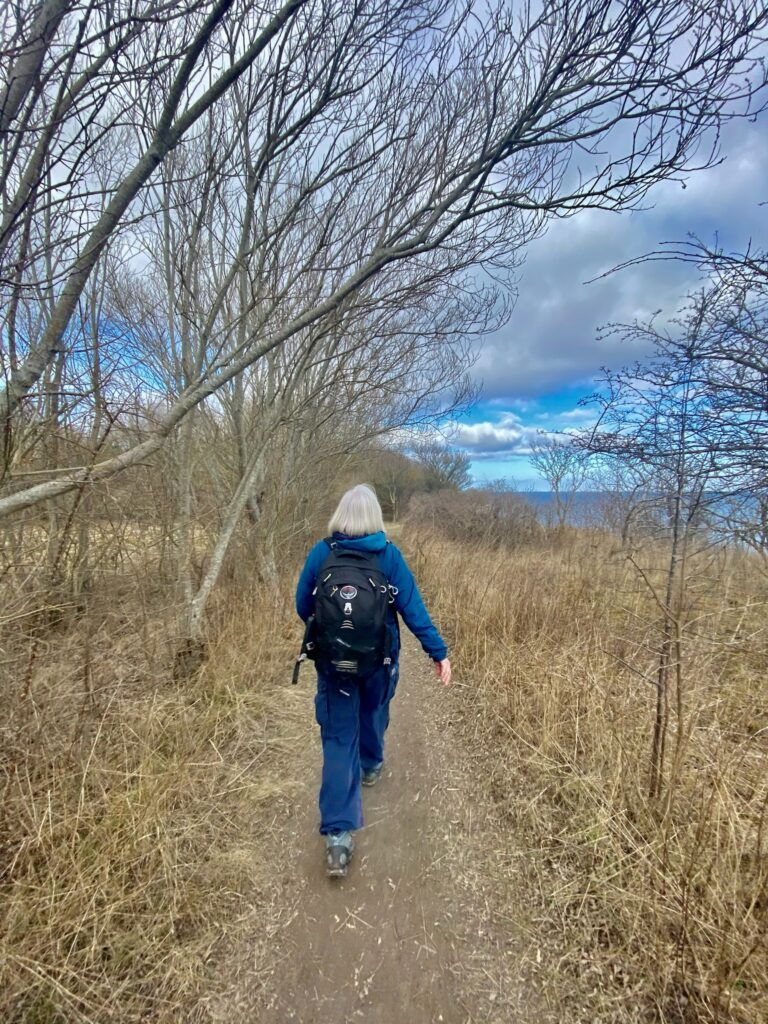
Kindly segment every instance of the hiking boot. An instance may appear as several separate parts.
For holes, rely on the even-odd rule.
[[[383,761],[381,764],[367,770],[362,773],[361,781],[363,785],[368,787],[373,786],[378,782],[382,774],[383,768]]]
[[[349,831],[330,833],[326,836],[326,857],[327,873],[329,877],[346,877],[347,869],[354,847],[352,836]]]

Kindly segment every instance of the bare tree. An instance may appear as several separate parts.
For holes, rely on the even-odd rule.
[[[263,577],[273,582],[277,577],[271,537],[258,496],[265,488],[269,465],[275,467],[274,440],[279,435],[283,446],[287,422],[316,438],[320,427],[333,420],[342,443],[334,451],[350,451],[375,436],[404,424],[423,421],[460,403],[467,388],[465,373],[471,353],[467,332],[491,325],[486,299],[452,301],[438,277],[432,281],[411,280],[405,272],[399,273],[397,302],[384,303],[366,287],[358,290],[343,306],[271,351],[220,390],[217,398],[227,417],[235,444],[235,491],[223,499],[226,509],[206,570],[196,591],[193,586],[192,553],[195,546],[192,507],[192,417],[185,417],[179,434],[177,548],[179,556],[179,578],[184,607],[182,634],[198,646],[205,606],[242,512],[247,506],[262,542],[257,555]],[[193,213],[180,201],[177,215],[163,217],[164,241],[156,268],[164,283],[158,298],[169,310],[167,339],[150,339],[150,351],[160,359],[169,392],[176,395],[207,358],[206,336],[196,330],[211,305],[223,296],[216,270],[227,262],[222,249],[230,205],[205,202]],[[234,331],[241,331],[248,320],[229,312]],[[356,430],[341,429],[346,418]],[[125,317],[131,317],[124,300]]]
[[[224,518],[199,587],[187,604],[184,635],[199,644],[206,604],[217,579],[238,521],[254,492],[264,490],[271,468],[284,463],[286,451],[295,460],[296,443],[301,436],[314,440],[312,457],[330,459],[360,447],[371,439],[406,424],[423,423],[447,407],[440,391],[450,391],[459,402],[465,385],[465,361],[460,345],[449,360],[444,336],[439,346],[425,333],[410,332],[399,337],[379,324],[371,325],[365,336],[357,339],[350,320],[335,323],[317,339],[312,332],[306,339],[306,350],[279,351],[268,357],[270,379],[256,388],[260,406],[245,446],[248,453],[244,469],[226,508]],[[275,536],[262,527],[260,557],[263,576],[276,583]],[[324,449],[318,443],[318,434],[328,429],[335,442]],[[287,436],[294,439],[286,447]],[[261,511],[256,520],[261,525]]]
[[[424,487],[423,470],[401,447],[372,448],[366,452],[365,476],[367,481],[373,485],[381,502],[384,513],[394,521],[398,521],[411,496]]]
[[[577,445],[566,435],[549,435],[543,434],[531,441],[531,451],[530,460],[532,464],[549,486],[552,494],[558,530],[562,530],[571,516],[579,490],[586,481],[589,469],[587,452]]]
[[[0,236],[6,309],[36,281],[47,253],[58,252],[59,266],[48,288],[52,302],[34,341],[17,336],[10,315],[4,326],[2,363],[7,379],[0,401],[5,430],[13,430],[15,414],[69,347],[68,330],[86,283],[110,239],[129,246],[135,218],[149,215],[157,169],[173,151],[182,154],[191,131],[216,103],[239,139],[246,125],[251,157],[216,186],[240,192],[241,202],[227,232],[233,242],[227,266],[219,266],[218,297],[196,329],[207,353],[204,365],[147,438],[133,448],[33,486],[15,487],[0,502],[3,515],[115,474],[156,452],[190,411],[272,351],[332,313],[375,280],[370,300],[395,302],[404,268],[423,284],[483,262],[507,266],[550,217],[589,207],[618,209],[637,204],[654,183],[710,162],[717,150],[699,151],[707,133],[735,114],[748,112],[761,83],[756,56],[767,15],[760,3],[676,5],[662,0],[641,9],[595,0],[577,6],[553,2],[515,17],[506,7],[473,13],[442,3],[384,3],[367,9],[297,0],[264,13],[246,0],[170,7],[161,26],[149,7],[142,15],[89,7],[87,17],[53,16],[38,30],[40,8],[11,27],[20,39],[13,95],[3,106],[11,122],[4,152],[4,223]],[[117,136],[128,139],[106,192],[83,190],[105,145]],[[224,309],[232,293],[245,294],[247,329],[241,332]]]
[[[750,467],[738,454],[744,449],[735,434],[737,423],[722,415],[722,392],[710,386],[709,373],[716,294],[706,290],[693,298],[685,313],[664,330],[652,323],[621,328],[624,335],[652,341],[656,355],[646,364],[605,375],[603,392],[591,399],[601,407],[601,427],[583,439],[584,450],[628,466],[636,485],[635,518],[641,521],[653,542],[654,563],[660,546],[666,552],[663,572],[653,565],[643,565],[636,549],[627,555],[651,592],[660,616],[660,638],[653,681],[656,696],[650,768],[650,795],[659,798],[666,788],[666,752],[671,706],[676,718],[675,747],[671,775],[673,779],[685,743],[685,645],[690,624],[687,617],[690,564],[694,554],[726,539],[715,527],[724,506],[728,507],[749,485]],[[754,419],[743,423],[748,438],[753,439]],[[763,416],[762,429],[764,441],[768,418]]]
[[[421,441],[413,446],[413,454],[423,474],[423,486],[425,490],[430,491],[445,489],[464,489],[471,484],[471,460],[468,454],[438,441]]]

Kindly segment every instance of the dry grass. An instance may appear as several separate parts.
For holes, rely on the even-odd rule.
[[[210,658],[200,674],[185,686],[171,682],[173,608],[147,571],[118,579],[102,578],[88,595],[49,616],[39,598],[14,597],[24,615],[0,614],[0,684],[4,708],[0,768],[4,811],[0,837],[0,1017],[9,1024],[207,1020],[215,966],[247,908],[269,895],[263,846],[271,840],[263,825],[290,794],[290,781],[281,766],[294,748],[299,711],[285,684],[296,637],[272,596],[223,587],[212,610]]]
[[[646,797],[659,610],[634,569],[601,537],[581,532],[556,548],[486,549],[428,536],[406,538],[415,570],[430,591],[430,606],[448,630],[458,669],[453,708],[467,739],[465,755],[493,808],[495,832],[484,834],[483,885],[494,896],[489,909],[504,930],[511,920],[526,936],[527,961],[509,969],[532,980],[556,1019],[569,1022],[734,1022],[760,1024],[767,1019],[768,739],[766,684],[765,582],[745,556],[713,557],[691,566],[685,617],[682,727],[673,714],[663,801]],[[4,815],[0,833],[0,1019],[11,1024],[220,1021],[239,972],[227,959],[245,933],[252,965],[270,962],[270,934],[284,909],[266,868],[274,854],[273,821],[283,820],[292,787],[289,763],[306,732],[306,700],[285,684],[297,637],[288,595],[259,595],[243,577],[222,584],[210,612],[210,658],[193,682],[172,682],[173,614],[165,588],[139,545],[85,594],[51,601],[33,576],[5,578],[0,617],[0,684],[4,706],[0,762]],[[652,581],[663,566],[659,554],[641,552]]]
[[[762,1022],[768,1019],[768,821],[768,690],[764,675],[766,649],[765,582],[745,555],[708,556],[689,566],[690,581],[683,630],[683,717],[672,717],[663,800],[647,798],[658,609],[638,574],[604,537],[582,533],[553,548],[484,550],[422,534],[411,546],[414,566],[427,584],[432,609],[448,628],[459,679],[453,695],[472,756],[496,808],[497,842],[486,858],[487,870],[496,873],[497,917],[539,936],[542,945],[532,965],[538,987],[565,1022]],[[664,566],[661,553],[650,550],[640,553],[652,582]]]

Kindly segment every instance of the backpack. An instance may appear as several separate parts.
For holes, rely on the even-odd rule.
[[[392,632],[389,623],[388,607],[394,600],[395,588],[391,587],[380,568],[378,557],[372,553],[341,547],[332,539],[326,538],[330,551],[318,574],[316,587],[311,646],[306,655],[316,661],[321,670],[365,678],[381,666],[391,662]]]

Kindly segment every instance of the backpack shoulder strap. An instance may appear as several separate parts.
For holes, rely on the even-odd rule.
[[[327,537],[322,540],[327,545],[327,550],[324,558],[322,558],[318,567],[318,580],[319,578],[319,574],[325,569],[326,565],[333,560],[338,550],[338,545],[331,537]]]
[[[323,568],[332,561],[337,554],[351,553],[354,558],[366,560],[370,567],[380,572],[386,579],[381,560],[382,556],[385,552],[377,552],[343,548],[331,536],[322,538],[329,548],[328,554],[323,564]],[[391,543],[387,540],[387,544]]]

